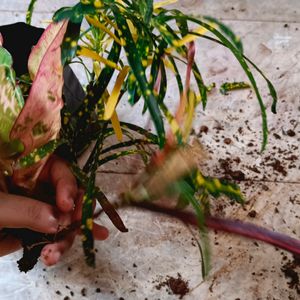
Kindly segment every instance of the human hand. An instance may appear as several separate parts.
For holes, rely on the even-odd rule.
[[[0,193],[0,227],[15,228],[27,228],[44,233],[55,233],[61,228],[69,225],[73,222],[81,219],[81,210],[83,191],[78,188],[76,181],[66,162],[56,156],[52,156],[48,161],[39,177],[39,182],[46,182],[51,183],[55,191],[56,197],[56,206],[52,206],[48,204],[26,197],[2,193]],[[54,243],[46,245],[41,252],[41,258],[45,265],[53,265],[57,263],[64,252],[70,248],[73,243],[76,233],[75,231],[69,233],[65,238]],[[10,253],[20,248],[20,241],[10,236],[0,240],[0,256]],[[102,240],[108,238],[108,231],[105,227],[95,224],[93,230],[95,239]]]

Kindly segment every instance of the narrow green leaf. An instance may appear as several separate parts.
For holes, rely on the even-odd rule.
[[[149,131],[148,131],[141,127],[134,124],[129,123],[125,122],[122,122],[120,123],[122,128],[129,129],[144,136],[154,144],[158,145],[159,141],[157,135],[154,134]]]
[[[137,103],[141,96],[140,92],[139,94],[138,91],[138,86],[137,86],[135,77],[132,71],[130,71],[128,76],[127,79],[126,83],[127,85],[128,101],[132,106]]]
[[[195,199],[194,195],[194,191],[188,183],[184,181],[179,181],[174,184],[181,196],[187,200],[193,207],[197,217],[198,221],[200,239],[198,242],[198,244],[202,259],[201,263],[202,269],[202,274],[203,278],[206,278],[210,270],[211,266],[210,249],[210,245],[207,230],[205,224],[205,218],[203,210],[201,207],[199,202]]]
[[[132,37],[127,23],[125,18],[124,18],[119,10],[116,6],[111,6],[117,23],[120,30],[119,35],[124,39],[125,43],[124,47],[127,57],[129,64],[136,79],[138,83],[153,121],[156,128],[159,139],[160,148],[164,146],[165,140],[165,133],[163,121],[161,113],[158,106],[157,100],[152,91],[151,87],[147,81],[143,66],[141,60],[138,55],[138,51],[135,43]]]
[[[28,7],[26,14],[26,23],[30,25],[31,23],[32,16],[35,4],[37,0],[31,0]]]
[[[71,61],[74,57],[76,53],[78,44],[78,40],[80,36],[80,32],[81,22],[77,23],[72,23],[74,22],[69,21],[67,28],[61,48],[62,52],[61,51],[62,65],[65,65],[65,63],[70,63]]]
[[[243,58],[251,64],[255,69],[264,79],[267,83],[269,90],[271,96],[273,100],[271,110],[275,115],[276,113],[276,109],[278,98],[277,93],[273,84],[272,83],[265,75],[262,71],[263,70],[259,69],[257,65],[244,55],[243,54]],[[224,43],[212,37],[204,35],[198,35],[205,39],[210,40],[216,43],[220,44],[225,47],[228,48]]]
[[[85,258],[87,265],[94,267],[95,265],[94,239],[92,229],[93,231],[93,203],[94,193],[93,195],[94,180],[93,176],[90,178],[88,183],[86,192],[83,198],[82,211],[81,230],[83,235],[82,238],[82,242]]]
[[[179,90],[179,95],[181,95],[183,91],[183,86],[182,81],[179,70],[178,69],[174,59],[172,56],[169,56],[168,58],[174,69],[176,73],[175,74],[176,79],[178,88]]]
[[[152,17],[153,9],[153,0],[134,0],[136,1],[132,1],[131,5],[133,10],[139,12],[140,16],[142,17],[145,24],[149,24],[150,21]]]
[[[267,121],[266,108],[263,101],[256,83],[256,81],[245,60],[242,54],[238,48],[234,45],[221,33],[213,27],[206,23],[193,17],[180,14],[176,14],[174,15],[163,15],[162,17],[165,22],[175,19],[186,19],[202,26],[212,33],[228,48],[229,48],[239,62],[246,74],[249,79],[257,97],[261,112],[262,118],[263,138],[261,150],[262,152],[265,148],[267,143],[268,135],[268,128]]]
[[[215,18],[208,16],[204,16],[204,19],[208,21],[217,25],[222,33],[225,34],[240,52],[243,53],[243,46],[240,37],[236,36],[234,32],[232,31],[230,27],[226,26],[223,22],[221,22]]]
[[[81,23],[84,15],[87,14],[91,14],[91,15],[95,13],[95,7],[91,5],[84,5],[81,3],[79,3],[72,7],[63,7],[56,11],[53,17],[53,21],[58,22],[64,19],[68,19],[73,23],[77,24]]]
[[[142,139],[134,139],[132,140],[131,140],[119,143],[113,145],[103,149],[101,152],[101,154],[102,154],[118,149],[132,146],[136,145],[135,146],[143,145],[152,144],[154,143],[150,140]]]
[[[116,227],[120,232],[126,232],[128,231],[122,220],[118,214],[115,208],[108,200],[101,190],[98,187],[94,186],[94,189],[93,194],[111,221]],[[72,171],[73,173],[80,182],[81,185],[87,189],[89,184],[89,179],[85,173],[76,165],[78,164],[72,164]]]
[[[117,159],[121,157],[130,155],[141,154],[145,153],[145,151],[144,150],[136,149],[130,149],[132,150],[127,150],[112,154],[112,155],[107,156],[99,161],[99,166],[100,166],[110,161]]]
[[[106,66],[101,72],[97,81],[94,85],[88,86],[87,91],[87,95],[81,106],[79,108],[75,113],[76,117],[78,120],[75,131],[77,137],[84,137],[86,128],[87,128],[88,121],[97,103],[102,96],[105,92],[115,70],[113,68]],[[107,59],[113,62],[117,63],[120,57],[121,47],[118,43],[114,42]]]

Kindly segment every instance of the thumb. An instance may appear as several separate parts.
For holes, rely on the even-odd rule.
[[[13,195],[0,192],[0,227],[13,228],[27,228],[36,231],[46,233],[53,233],[57,232],[58,226],[58,221],[55,215],[55,211],[54,207],[48,204],[29,198],[21,196]]]

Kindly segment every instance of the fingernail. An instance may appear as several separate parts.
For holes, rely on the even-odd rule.
[[[56,251],[51,254],[53,263],[55,264],[59,261],[61,256],[61,252],[57,251]]]
[[[70,197],[71,198],[67,198],[65,201],[66,205],[69,209],[70,210],[74,210],[75,204],[75,203],[74,199]]]
[[[59,225],[58,223],[58,219],[56,218],[52,215],[50,215],[49,218],[50,231],[55,232],[57,231]]]

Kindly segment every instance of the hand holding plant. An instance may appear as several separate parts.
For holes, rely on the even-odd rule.
[[[127,229],[114,207],[95,183],[97,169],[106,163],[125,155],[139,154],[145,163],[145,171],[132,189],[120,195],[120,205],[135,205],[173,215],[187,222],[185,212],[163,208],[151,203],[165,194],[177,200],[177,208],[183,209],[190,205],[196,214],[189,215],[193,224],[198,226],[201,238],[199,242],[203,264],[203,274],[206,275],[209,268],[209,250],[206,232],[207,227],[216,228],[267,241],[299,254],[299,241],[287,239],[280,243],[273,243],[282,236],[269,239],[270,232],[243,226],[238,222],[232,223],[210,216],[210,199],[224,195],[242,204],[244,199],[237,185],[217,178],[211,178],[202,174],[193,158],[193,151],[201,151],[199,147],[194,148],[189,145],[194,114],[200,103],[205,110],[210,88],[204,82],[198,65],[195,60],[196,51],[195,39],[202,38],[218,43],[229,49],[237,59],[248,78],[257,98],[261,110],[263,135],[262,150],[266,148],[268,132],[266,109],[250,65],[266,80],[273,101],[272,112],[276,112],[277,95],[272,84],[257,66],[244,56],[241,42],[227,26],[210,17],[194,18],[176,10],[167,10],[162,7],[164,3],[154,3],[150,1],[135,1],[123,0],[109,1],[83,0],[74,6],[62,8],[55,13],[52,24],[47,28],[39,42],[33,50],[29,60],[29,93],[25,106],[21,99],[22,95],[12,75],[9,82],[2,81],[3,90],[8,86],[15,94],[1,100],[5,107],[9,103],[16,107],[12,116],[3,110],[1,117],[9,118],[10,126],[3,130],[1,163],[7,176],[12,176],[13,183],[30,191],[34,186],[47,160],[57,147],[63,147],[80,187],[84,189],[81,225],[75,220],[67,230],[46,237],[48,243],[64,238],[80,225],[83,235],[83,247],[87,265],[95,265],[94,239],[93,204],[96,199],[114,225],[124,233]],[[81,63],[87,73],[88,81],[85,98],[78,109],[73,111],[62,101],[62,68],[71,63]],[[119,120],[116,108],[125,98],[132,106],[143,100],[143,113],[148,112],[156,130],[154,134],[136,125]],[[176,77],[179,100],[175,114],[171,112],[165,100],[169,77]],[[242,82],[222,86],[224,93],[231,89],[250,87]],[[88,148],[89,156],[82,166],[77,161]],[[36,249],[37,241],[25,244],[27,253]],[[92,59],[93,65],[90,69],[83,63],[82,56]],[[27,16],[29,21],[35,1],[31,1],[30,9]],[[11,64],[3,63],[6,71],[11,71]],[[118,75],[111,89],[110,84],[114,74]],[[107,142],[115,134],[116,139],[113,144]],[[82,25],[84,20],[88,23],[87,28]],[[20,268],[26,272],[32,265],[27,268]],[[197,89],[191,88],[193,81]],[[178,71],[184,66],[185,72]],[[34,257],[40,256],[38,250]],[[290,247],[285,247],[285,243],[289,243]]]

